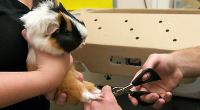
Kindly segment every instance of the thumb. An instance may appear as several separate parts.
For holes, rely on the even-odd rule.
[[[85,103],[84,106],[84,110],[91,110],[91,103]]]
[[[102,88],[102,92],[104,97],[108,96],[113,95],[112,91],[110,86],[107,85]]]

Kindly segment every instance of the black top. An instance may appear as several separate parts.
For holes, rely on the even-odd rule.
[[[0,0],[0,71],[27,71],[26,64],[26,59],[28,50],[26,41],[22,38],[21,32],[23,28],[23,24],[19,19],[22,15],[30,11],[29,8],[17,0]],[[49,110],[49,103],[45,98],[44,96],[39,96],[34,98],[21,102],[5,108],[1,109],[0,110]]]

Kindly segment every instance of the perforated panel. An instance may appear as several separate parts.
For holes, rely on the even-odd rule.
[[[141,63],[144,63],[149,54],[156,53],[169,52],[174,50],[197,46],[200,44],[200,20],[200,11],[196,10],[145,10],[139,9],[135,10],[127,9],[109,9],[105,10],[83,10],[74,13],[79,13],[79,18],[84,21],[88,30],[88,37],[86,40],[86,45],[81,49],[76,52],[75,56],[78,60],[82,60],[88,67],[92,72],[116,74],[128,74],[136,72],[140,67],[132,65],[127,65],[123,63],[117,65],[110,62],[110,57],[115,56],[121,58],[129,58],[133,59],[137,58],[141,60]]]

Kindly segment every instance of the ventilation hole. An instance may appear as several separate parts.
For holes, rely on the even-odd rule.
[[[107,74],[103,76],[105,77],[104,78],[107,80],[111,80],[112,79],[112,75]]]
[[[174,37],[173,42],[177,42],[177,39],[175,38]]]
[[[130,31],[133,31],[133,28],[130,28]]]
[[[159,23],[163,23],[162,19],[161,21],[160,19]]]
[[[171,30],[167,29],[164,31],[168,32]]]
[[[140,39],[140,37],[135,37],[136,40]]]
[[[101,28],[103,27],[98,27],[99,30],[103,29]]]
[[[126,20],[123,22],[128,22],[128,20]]]
[[[98,21],[98,19],[94,19],[94,21]]]

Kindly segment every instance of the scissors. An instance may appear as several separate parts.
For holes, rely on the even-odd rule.
[[[142,70],[139,70],[135,75],[135,76],[130,83],[130,84],[124,87],[114,87],[113,86],[112,91],[115,97],[116,97],[120,96],[124,94],[129,94],[133,97],[134,97],[138,100],[138,104],[143,105],[145,106],[155,104],[153,103],[148,103],[141,100],[140,97],[141,96],[146,94],[150,94],[152,92],[144,91],[134,91],[130,90],[132,87],[137,86],[148,83],[155,81],[161,80],[160,76],[157,73],[154,69],[150,68],[146,68]],[[149,75],[148,76],[147,78],[142,77],[145,75]]]

